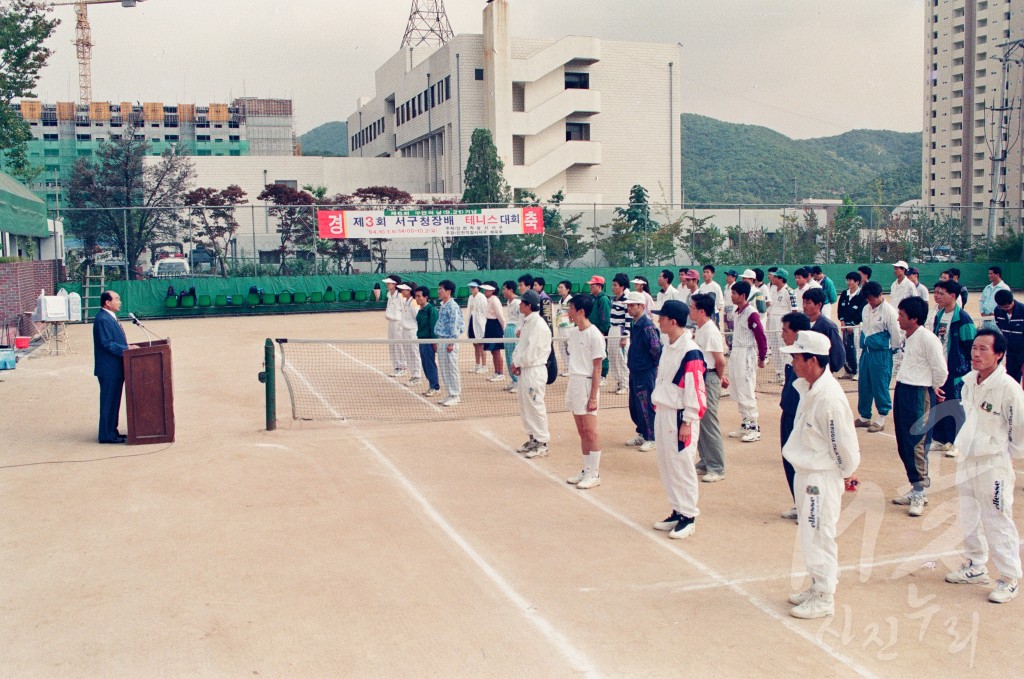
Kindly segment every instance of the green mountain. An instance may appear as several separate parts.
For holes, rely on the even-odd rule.
[[[790,203],[796,198],[824,198],[849,196],[856,202],[894,204],[921,197],[921,134],[874,130],[855,130],[837,136],[797,141],[765,127],[729,123],[693,114],[682,114],[683,178],[687,203]]]
[[[304,156],[348,156],[348,135],[347,122],[333,121],[319,126],[298,137],[302,146]]]

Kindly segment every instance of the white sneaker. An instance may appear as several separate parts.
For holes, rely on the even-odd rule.
[[[914,493],[913,491],[909,491],[909,492],[901,496],[896,497],[892,498],[892,504],[896,505],[905,506],[911,506],[911,497]],[[928,500],[927,496],[922,493],[921,494],[924,498],[924,505],[928,505]]]
[[[393,371],[393,372],[388,375],[391,377],[400,377],[405,375],[407,371],[403,368],[398,368]]]
[[[422,381],[421,377],[417,376],[410,379],[407,384],[411,386],[416,386],[421,385]]]
[[[954,444],[948,444],[944,451],[944,456],[948,458],[954,458],[958,456],[959,452],[957,448]]]
[[[625,444],[627,446],[641,446],[646,440],[641,436],[638,435],[626,441]]]
[[[720,392],[720,398],[725,398],[729,397],[730,393],[729,394],[729,389],[722,389]]]
[[[969,559],[962,563],[958,570],[946,574],[945,581],[952,584],[987,584],[989,580],[987,568],[983,565],[976,565]]]
[[[669,533],[669,538],[676,539],[680,539],[688,537],[695,533],[695,519],[688,517],[682,516],[675,526]]]
[[[575,485],[579,489],[589,489],[597,486],[601,484],[601,479],[599,475],[595,475],[592,473],[586,473],[583,478]]]
[[[628,388],[624,387],[619,387],[614,393],[617,395],[627,395],[628,393]]]
[[[812,597],[815,593],[812,587],[801,592],[792,594],[788,597],[788,601],[793,605],[798,606],[802,604]]]
[[[535,446],[525,453],[526,458],[530,459],[547,456],[549,452],[547,443],[537,441]]]
[[[743,421],[739,429],[730,432],[728,436],[731,438],[743,438],[750,429],[750,425],[747,421]]]
[[[794,506],[780,514],[780,517],[784,519],[796,521],[798,520],[798,509]]]
[[[513,383],[508,389],[508,392],[514,394],[518,393],[519,389],[517,383]]]
[[[820,592],[813,592],[804,602],[799,605],[794,607],[790,612],[791,616],[802,619],[812,619],[825,617],[834,615],[834,599],[832,595]]]
[[[426,397],[432,397],[438,395],[441,391],[438,389],[429,388],[423,395]]]
[[[909,516],[918,517],[923,515],[926,499],[924,493],[917,492],[919,493],[911,493],[909,508],[908,513]]]
[[[758,427],[756,425],[751,428],[742,436],[740,440],[745,443],[750,442],[755,442],[761,440],[761,433]]]
[[[586,474],[585,470],[581,470],[577,474],[573,476],[566,479],[566,483],[573,485],[575,485],[579,483],[585,478]]]
[[[505,378],[504,374],[500,373],[496,373],[487,379],[490,382],[504,382]]]
[[[701,477],[701,481],[705,483],[712,483],[720,481],[724,479],[725,477],[724,473],[717,472],[713,471],[709,471]]]
[[[993,603],[1006,603],[1016,598],[1019,594],[1018,581],[1013,579],[998,579],[994,590],[988,595],[988,600]]]
[[[528,440],[516,449],[516,453],[525,453],[534,448],[538,443],[531,434],[528,439]]]
[[[481,365],[478,365],[474,368],[473,373],[476,374],[483,374],[487,372],[487,368],[486,367]]]
[[[569,375],[568,371],[563,371],[559,373],[560,376],[565,377]]]
[[[459,405],[461,403],[461,399],[458,397],[449,398],[442,402],[442,405],[446,407],[451,407]]]
[[[639,447],[639,452],[648,452],[656,448],[656,441],[644,441]]]
[[[661,531],[672,531],[683,517],[679,513],[673,510],[669,517],[653,524],[653,529]]]
[[[602,378],[600,384],[601,387],[603,387],[607,386],[607,380],[606,378]]]

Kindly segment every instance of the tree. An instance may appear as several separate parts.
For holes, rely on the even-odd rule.
[[[578,233],[583,213],[572,214],[567,217],[562,214],[560,206],[564,200],[564,194],[560,189],[543,206],[534,193],[527,191],[520,192],[515,203],[526,207],[543,207],[544,234],[536,240],[529,236],[502,236],[498,249],[504,252],[507,243],[515,243],[528,244],[531,256],[529,261],[519,264],[513,264],[512,268],[534,264],[538,255],[544,264],[553,259],[559,269],[566,267],[587,253],[588,247],[581,242],[583,237]]]
[[[782,216],[782,225],[779,236],[783,241],[782,263],[802,266],[811,264],[817,261],[819,251],[818,238],[820,230],[816,212],[810,209],[804,209],[802,215],[795,211],[785,211]]]
[[[409,206],[414,202],[411,194],[391,186],[374,186],[357,189],[351,198],[365,205],[383,208],[399,206]],[[375,273],[387,273],[387,246],[391,239],[374,238],[368,239],[368,247],[371,257],[371,263],[376,261]]]
[[[347,239],[321,239],[317,233],[314,237],[316,255],[334,262],[337,273],[348,274],[352,273],[352,260],[357,251],[361,252],[369,250],[359,241]],[[316,204],[333,208],[349,205],[352,201],[352,197],[344,194],[327,195],[328,188],[323,186],[304,185],[303,190],[309,192],[314,198]],[[323,265],[317,268],[317,273],[323,273],[327,270]]]
[[[720,263],[723,259],[727,237],[714,223],[710,223],[714,215],[702,218],[698,218],[692,215],[686,215],[680,219],[689,223],[689,227],[681,231],[679,242],[679,248],[687,254],[691,263],[695,265],[711,263]]]
[[[659,239],[652,238],[659,232],[660,225],[652,219],[647,189],[640,185],[635,185],[631,188],[628,207],[624,208],[616,208],[614,212],[616,216],[613,222],[604,226],[610,234],[594,244],[603,251],[609,266],[645,266],[654,259],[661,260],[666,258],[666,242],[670,243],[674,254],[674,233],[662,233]],[[652,243],[657,250],[652,253]]]
[[[50,9],[41,3],[28,0],[9,0],[0,7],[0,54],[3,66],[0,70],[0,162],[9,167],[15,176],[25,181],[30,181],[40,174],[41,168],[31,168],[27,156],[27,143],[32,137],[30,127],[16,112],[12,105],[13,99],[20,97],[35,97],[33,92],[40,72],[53,52],[43,44],[51,35],[60,21],[46,16]]]
[[[277,219],[280,244],[277,249],[280,259],[278,274],[290,275],[291,271],[287,259],[303,246],[312,250],[316,237],[313,206],[316,202],[314,196],[309,192],[295,189],[283,184],[271,184],[264,188],[257,199],[271,202],[275,205],[269,208],[269,214]]]
[[[473,131],[465,172],[465,187],[461,202],[474,207],[506,207],[511,199],[511,191],[503,176],[504,164],[498,156],[490,130],[478,128]],[[490,238],[486,236],[459,237],[454,244],[453,253],[455,257],[470,259],[480,269],[488,269],[491,264],[490,258],[491,254]]]
[[[228,244],[240,227],[235,216],[235,207],[247,203],[246,193],[238,186],[233,184],[219,191],[212,188],[197,188],[185,194],[184,204],[191,207],[188,214],[191,222],[194,217],[198,222],[190,233],[189,238],[192,242],[200,244],[212,250],[218,267],[222,276],[227,277],[225,258]]]
[[[68,190],[70,210],[67,215],[70,230],[85,240],[88,247],[101,242],[123,251],[129,266],[138,261],[142,251],[156,240],[177,237],[178,221],[175,208],[181,205],[194,175],[194,168],[189,158],[167,149],[158,161],[147,166],[143,162],[148,144],[144,139],[136,140],[133,128],[126,128],[121,139],[101,143],[94,158],[80,158],[74,165]]]

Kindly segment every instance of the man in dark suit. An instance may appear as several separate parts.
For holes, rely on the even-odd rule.
[[[95,367],[94,374],[98,379],[100,387],[100,409],[98,439],[101,444],[125,443],[126,436],[120,434],[117,429],[124,381],[123,354],[129,347],[123,330],[117,320],[116,314],[122,306],[118,293],[110,291],[103,291],[100,298],[102,308],[95,317],[93,324],[94,356]]]

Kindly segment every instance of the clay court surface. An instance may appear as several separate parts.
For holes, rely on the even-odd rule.
[[[803,622],[789,617],[787,595],[807,587],[794,524],[778,517],[791,504],[780,463],[777,396],[760,396],[762,440],[754,444],[727,443],[725,481],[702,485],[696,535],[676,542],[649,527],[669,513],[653,456],[622,445],[634,433],[625,408],[605,408],[600,416],[603,486],[583,492],[563,482],[580,467],[578,440],[570,414],[553,414],[551,456],[530,462],[512,452],[524,437],[511,395],[507,410],[487,419],[435,422],[368,421],[292,422],[283,379],[278,381],[280,429],[264,431],[262,385],[257,382],[266,337],[345,338],[384,337],[383,314],[363,313],[151,321],[149,327],[173,343],[177,442],[168,446],[107,446],[95,444],[98,389],[92,370],[91,326],[71,327],[72,356],[35,355],[0,376],[0,675],[7,677],[155,677],[160,676],[373,677],[783,677],[1024,676],[1024,598],[999,607],[985,601],[989,587],[945,584],[942,576],[960,563],[953,460],[932,455],[930,504],[924,518],[912,518],[888,499],[908,489],[892,435],[861,433],[861,489],[845,497],[840,539],[841,574],[835,618]],[[724,400],[720,411],[725,431],[738,426],[735,402]],[[125,324],[130,341],[144,340],[142,331]]]

